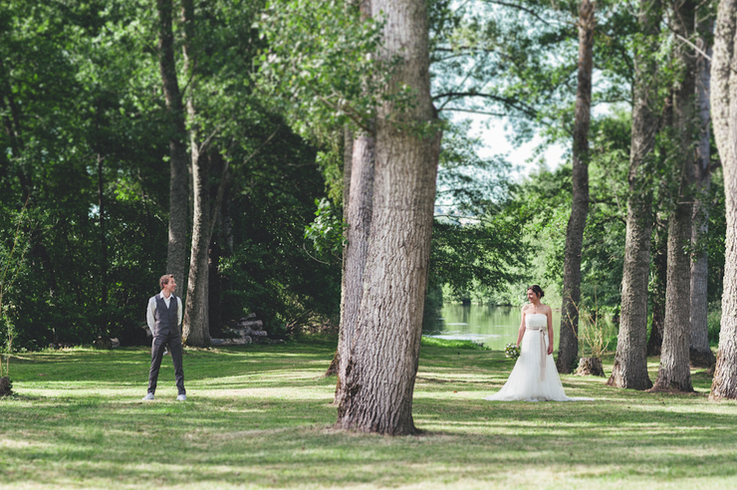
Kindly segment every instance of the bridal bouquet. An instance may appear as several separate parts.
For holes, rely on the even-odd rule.
[[[519,357],[520,353],[520,347],[515,344],[511,343],[506,344],[505,352],[505,356],[508,358],[512,359],[516,359]]]

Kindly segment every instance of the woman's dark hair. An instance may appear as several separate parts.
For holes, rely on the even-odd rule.
[[[533,285],[527,288],[528,291],[532,290],[532,292],[539,296],[539,298],[545,297],[544,296],[544,292],[540,286],[538,285]]]

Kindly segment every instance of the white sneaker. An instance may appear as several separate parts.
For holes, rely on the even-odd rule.
[[[179,394],[177,397],[177,401],[186,401],[186,399],[187,399],[185,394]]]
[[[155,399],[154,394],[149,392],[142,400],[145,401],[151,401]]]

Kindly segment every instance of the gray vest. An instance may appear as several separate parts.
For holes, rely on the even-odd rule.
[[[179,335],[178,320],[178,302],[176,296],[172,294],[170,297],[169,308],[166,307],[166,304],[161,294],[155,295],[156,307],[154,317],[155,321],[154,336],[163,335]]]

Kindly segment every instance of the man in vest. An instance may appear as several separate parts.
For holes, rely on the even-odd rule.
[[[168,274],[160,277],[161,292],[149,299],[146,313],[148,325],[153,334],[152,357],[149,378],[148,394],[142,400],[154,400],[154,394],[156,390],[158,375],[165,348],[168,346],[175,369],[175,376],[178,392],[177,401],[186,401],[182,361],[182,346],[180,326],[182,321],[183,312],[181,299],[173,294],[176,288],[176,283],[173,275]]]

